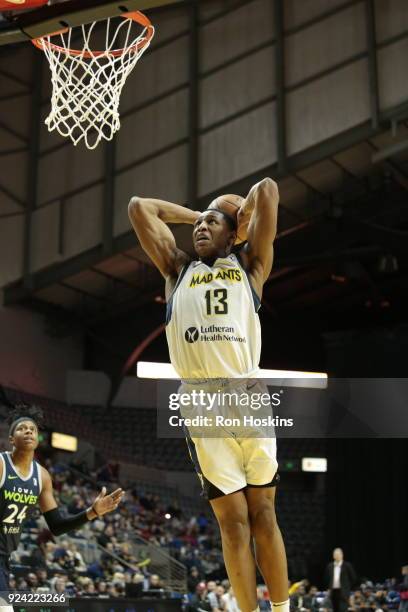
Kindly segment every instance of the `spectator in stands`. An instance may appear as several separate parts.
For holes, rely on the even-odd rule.
[[[351,589],[356,581],[356,574],[351,563],[344,561],[344,556],[341,548],[335,548],[333,552],[333,562],[329,563],[326,569],[326,581],[330,591],[330,597],[333,609],[333,612],[346,612],[348,606]]]
[[[205,577],[209,579],[219,575],[223,566],[223,563],[220,550],[218,549],[212,549],[206,556],[204,553],[202,560],[202,567]]]
[[[89,579],[89,580],[85,586],[83,591],[82,593],[82,597],[95,597],[97,594],[93,581]]]
[[[17,582],[14,574],[10,573],[9,576],[9,587],[11,592],[15,591],[17,588]]]
[[[28,588],[29,591],[35,593],[37,589],[38,585],[38,579],[36,574],[32,572],[28,573],[28,574],[26,579]]]
[[[185,553],[183,549],[181,551],[182,554],[181,557],[182,562],[189,568],[196,566],[200,573],[202,573],[202,568],[201,553],[197,548],[191,549],[191,546],[185,546]],[[189,538],[186,534],[183,539],[185,543]],[[189,544],[189,542],[186,543]]]
[[[295,594],[297,591],[300,585],[304,584],[304,579],[299,581],[293,582],[293,583],[289,581],[289,594],[290,596]]]
[[[101,563],[96,560],[95,561],[88,565],[87,572],[88,575],[93,579],[100,579],[104,578],[105,573]]]
[[[38,586],[41,587],[45,587],[49,588],[50,587],[50,583],[47,576],[47,570],[44,568],[40,568],[36,570],[36,574],[38,582]]]
[[[193,593],[195,593],[197,585],[201,580],[201,578],[198,570],[196,566],[192,566],[190,570],[188,578],[187,583],[188,592],[192,594]]]
[[[65,593],[66,595],[66,579],[62,578],[63,577],[58,577],[55,581],[53,586],[52,591],[60,595]]]
[[[225,588],[221,585],[217,585],[214,583],[215,587],[210,591],[208,588],[208,598],[210,602],[213,612],[220,612],[224,609],[224,605],[223,597],[225,593]]]
[[[108,597],[111,598],[117,598],[118,596],[118,594],[112,582],[108,582],[107,584],[108,590]]]
[[[113,541],[114,533],[114,529],[113,525],[109,523],[106,528],[105,531],[98,536],[97,540],[100,545],[106,548],[108,543],[110,543]]]
[[[223,585],[226,592],[223,597],[224,608],[225,612],[240,612],[235,595],[234,595],[232,587],[229,585],[229,581],[225,580],[227,581],[223,581]]]
[[[299,610],[303,611],[311,609],[311,599],[309,595],[307,595],[305,586],[304,584],[300,584],[297,590],[294,594],[290,596],[290,606],[291,610]]]
[[[132,554],[131,546],[130,546],[129,542],[122,542],[120,548],[120,555],[124,561],[125,561],[130,565],[136,565],[137,561],[136,557]]]
[[[145,578],[144,578],[143,574],[137,572],[131,577],[131,581],[126,584],[126,596],[132,598],[138,598],[142,596],[144,586],[144,582]]]
[[[350,599],[350,605],[352,609],[357,609],[355,608],[359,607],[362,602],[362,593],[360,589],[357,589],[351,594]]]
[[[400,596],[400,605],[399,612],[408,612],[408,565],[404,565],[401,569],[402,578],[399,586]]]
[[[86,507],[86,505],[84,499],[79,495],[75,495],[73,496],[72,500],[67,509],[70,514],[77,514],[83,511]]]
[[[210,594],[215,591],[217,584],[215,580],[209,580],[207,583],[207,590],[208,594]]]
[[[375,593],[374,595],[376,606],[377,609],[381,608],[381,609],[386,607],[386,593],[382,588],[378,588]]]
[[[315,607],[314,609],[319,612],[331,612],[332,608],[331,606],[331,602],[329,597],[328,592],[322,591],[320,591],[316,593],[314,604],[312,599],[312,605],[316,606]]]
[[[96,588],[97,592],[96,594],[98,598],[103,598],[105,599],[109,597],[108,590],[107,582],[103,580],[101,580],[96,583]]]
[[[308,593],[310,600],[310,606],[311,612],[318,612],[319,608],[318,602],[317,600],[318,592],[318,588],[315,586],[311,586],[309,591]]]
[[[128,587],[136,586],[137,596],[141,593],[144,581],[146,588],[167,588],[157,575],[148,576],[149,559],[142,557],[135,559],[130,542],[123,535],[145,531],[150,539],[169,548],[172,555],[176,552],[173,546],[177,541],[177,556],[189,569],[189,589],[196,606],[189,610],[224,610],[228,612],[238,612],[236,601],[228,583],[224,585],[221,608],[217,597],[222,591],[215,581],[225,576],[218,536],[214,531],[212,519],[201,520],[202,514],[198,513],[191,521],[184,517],[181,512],[170,520],[164,520],[164,504],[155,496],[143,493],[144,503],[151,509],[141,506],[137,493],[127,496],[121,511],[107,518],[96,519],[85,533],[85,538],[90,538],[91,534],[106,545],[108,552],[103,554],[99,562],[85,564],[76,544],[65,538],[57,544],[51,540],[50,532],[43,529],[41,523],[32,521],[26,526],[30,536],[25,540],[26,548],[17,558],[29,557],[36,577],[33,581],[31,574],[17,581],[11,576],[11,587],[20,590],[41,588],[64,591],[72,597],[86,593],[86,596],[109,597],[123,597]],[[408,566],[403,567],[401,580],[393,579],[385,581],[385,589],[366,580],[363,589],[355,591],[351,598],[352,604],[351,609],[357,612],[373,612],[397,610],[400,605],[400,612],[408,612]],[[77,477],[73,478],[65,467],[60,465],[57,469],[60,493],[68,505],[80,498],[87,504],[95,497],[96,490],[93,486]],[[313,612],[331,612],[331,605],[326,593],[317,591],[317,587],[311,587],[306,599],[302,588],[295,599],[297,610],[305,606]],[[131,576],[126,567],[111,557],[110,552],[115,553],[134,566],[138,563],[144,563],[139,572]],[[200,574],[208,579],[208,593],[204,583],[199,583]],[[306,585],[306,580],[293,584],[294,590]],[[258,589],[258,602],[262,610],[264,605]],[[216,598],[216,608],[208,600]],[[36,537],[38,546],[34,549],[33,544]],[[82,571],[87,576],[77,576]],[[175,502],[171,502],[174,513]],[[310,604],[306,606],[308,596]]]
[[[159,590],[163,589],[163,584],[160,578],[157,574],[153,574],[149,577],[148,584],[148,590],[150,591]]]
[[[120,583],[123,587],[125,584],[125,574],[120,570],[124,569],[120,566],[114,573],[113,576],[113,582],[117,584],[119,584]]]
[[[114,589],[115,589],[117,594],[116,596],[122,598],[125,596],[125,585],[124,581],[119,581],[121,582],[115,582],[113,583]]]
[[[207,588],[205,582],[201,582],[197,585],[195,594],[192,597],[188,605],[187,604],[186,612],[212,612],[212,607],[208,597],[208,593]]]
[[[266,610],[270,611],[271,607],[268,599],[265,598],[265,589],[262,587],[258,586],[257,589],[257,599],[258,605],[260,612],[266,611]]]
[[[400,593],[396,590],[391,590],[387,593],[386,600],[388,610],[398,610],[401,600]]]
[[[68,553],[73,562],[75,570],[79,572],[86,572],[86,566],[83,558],[81,553],[78,549],[77,545],[73,542],[71,540],[68,544]]]
[[[60,565],[63,570],[67,573],[67,575],[71,577],[76,574],[75,559],[71,556],[69,551],[67,551],[65,556],[61,559],[60,560]]]
[[[58,542],[58,544],[54,547],[53,552],[53,559],[55,562],[59,562],[59,559],[67,555],[68,544],[67,540],[63,540]]]

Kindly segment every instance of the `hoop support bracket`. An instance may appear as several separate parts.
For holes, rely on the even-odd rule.
[[[0,30],[0,46],[3,45],[27,41],[47,35],[65,28],[75,27],[110,17],[119,16],[124,13],[159,8],[164,6],[182,3],[185,0],[100,0],[96,6],[94,0],[72,0],[65,3],[43,7],[35,11],[25,13],[18,18],[12,28]]]

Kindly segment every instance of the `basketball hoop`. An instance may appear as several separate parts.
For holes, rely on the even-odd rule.
[[[119,105],[122,90],[127,78],[144,52],[148,47],[154,35],[154,27],[145,15],[137,11],[122,14],[118,25],[114,25],[110,17],[106,21],[104,36],[105,51],[92,50],[96,22],[74,28],[67,28],[44,37],[33,39],[33,44],[44,52],[48,60],[52,75],[51,111],[45,122],[49,131],[57,130],[62,136],[70,138],[76,146],[82,139],[89,150],[95,148],[103,138],[109,142],[120,128]],[[75,45],[79,48],[72,48],[72,42],[78,32],[81,40]],[[134,32],[135,25],[144,27],[142,32]],[[122,48],[116,48],[123,38]]]

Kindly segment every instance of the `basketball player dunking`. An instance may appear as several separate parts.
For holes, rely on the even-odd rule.
[[[78,529],[91,520],[116,509],[124,494],[120,488],[107,496],[105,487],[94,501],[91,507],[84,511],[72,516],[62,516],[57,506],[53,493],[52,481],[49,472],[34,459],[34,454],[39,442],[39,423],[43,417],[39,408],[24,405],[15,408],[10,415],[9,439],[13,448],[11,452],[0,452],[0,592],[8,592],[9,557],[19,544],[23,523],[31,515],[38,503],[51,532],[56,536]],[[0,610],[13,609],[1,605]]]
[[[129,205],[129,217],[142,247],[165,278],[167,307],[166,330],[171,362],[182,380],[197,379],[242,378],[256,376],[260,357],[261,334],[257,311],[262,294],[263,285],[270,273],[273,259],[273,243],[276,233],[279,195],[276,183],[268,177],[252,187],[246,199],[242,201],[236,219],[215,207],[201,213],[157,199],[132,198]],[[197,458],[196,468],[220,526],[226,569],[241,611],[250,612],[257,610],[256,567],[251,546],[251,537],[255,539],[256,559],[271,596],[274,612],[289,612],[287,566],[284,544],[276,518],[274,505],[277,477],[276,442],[274,438],[238,438],[232,434],[221,438],[197,438],[188,440],[191,454]],[[167,223],[185,223],[193,225],[193,245],[199,260],[193,261],[178,247]],[[241,341],[224,340],[225,334],[215,335],[213,341],[196,341],[195,337],[202,328],[210,328],[214,325],[231,330],[231,337],[245,339]],[[247,240],[238,257],[230,252],[238,235],[242,239],[246,227]]]

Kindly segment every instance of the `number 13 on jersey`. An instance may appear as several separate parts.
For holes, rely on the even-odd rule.
[[[219,288],[220,289],[207,290],[205,294],[206,307],[206,311],[207,315],[214,315],[228,314],[227,289]]]

